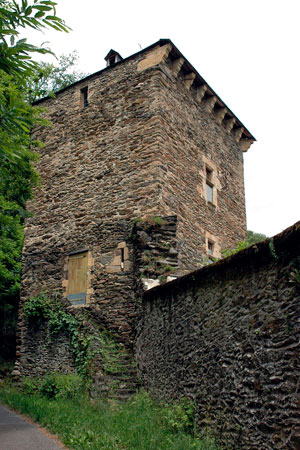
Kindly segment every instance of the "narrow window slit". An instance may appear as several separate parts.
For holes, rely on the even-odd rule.
[[[124,253],[124,248],[121,248],[121,269],[124,270],[124,260],[125,262]]]
[[[81,89],[80,104],[81,108],[86,108],[88,105],[88,88],[87,86]]]
[[[211,203],[215,202],[214,201],[214,192],[213,175],[213,171],[209,168],[206,165],[206,200]]]
[[[214,243],[212,241],[208,240],[207,248],[207,252],[209,256],[213,256],[214,252]]]

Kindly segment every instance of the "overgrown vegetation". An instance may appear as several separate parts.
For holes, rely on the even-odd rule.
[[[168,224],[168,222],[160,216],[151,216],[149,217],[137,218],[133,220],[133,224],[134,226],[137,222],[138,223],[142,224],[144,229],[146,229],[146,230],[151,228],[160,227]]]
[[[23,392],[29,395],[33,395],[37,394],[48,399],[66,399],[75,398],[87,392],[87,386],[84,379],[80,375],[66,374],[48,373],[45,377],[41,378],[37,377],[25,377],[22,381],[22,392]]]
[[[144,392],[140,392],[129,400],[123,403],[100,400],[96,403],[91,403],[85,391],[76,387],[80,384],[77,378],[65,377],[50,375],[36,387],[36,380],[31,385],[28,378],[21,389],[5,384],[0,391],[0,400],[7,405],[29,416],[53,433],[57,434],[66,446],[71,449],[92,450],[102,449],[151,450],[187,450],[191,449],[204,450],[215,450],[220,449],[211,437],[194,436],[193,407],[191,403],[183,400],[178,403],[169,406],[165,404],[160,405],[154,401]],[[55,390],[52,382],[56,378]],[[73,391],[69,389],[73,385]]]
[[[81,375],[86,375],[88,370],[88,365],[94,355],[92,349],[92,345],[95,338],[91,335],[86,333],[82,325],[82,320],[66,310],[59,296],[51,297],[44,293],[42,293],[34,297],[29,298],[24,305],[24,317],[27,321],[32,329],[36,331],[44,322],[47,326],[47,338],[48,343],[62,330],[69,335],[70,341],[70,346],[74,355],[76,368]]]
[[[291,269],[289,282],[293,284],[299,289],[300,289],[300,257],[296,257],[291,266]]]
[[[44,292],[38,295],[30,298],[24,303],[24,317],[28,323],[31,330],[34,332],[38,330],[43,323],[46,327],[46,340],[48,343],[55,342],[55,338],[60,331],[69,336],[70,342],[70,348],[73,353],[76,367],[78,374],[87,378],[92,375],[93,367],[93,360],[96,355],[100,356],[106,374],[120,373],[122,369],[120,362],[123,356],[124,350],[105,329],[96,328],[96,325],[88,315],[88,312],[84,310],[67,309],[67,304],[58,296],[50,296]],[[88,329],[84,324],[87,320],[89,324]]]
[[[40,144],[36,142],[31,142],[28,130],[22,128],[22,125],[18,124],[18,129],[13,131],[13,135],[5,128],[10,126],[9,122],[3,127],[1,126],[6,120],[0,112],[0,139],[1,145],[6,147],[7,152],[16,152],[15,157],[11,156],[0,158],[1,164],[0,187],[0,354],[7,359],[14,354],[14,339],[18,305],[21,270],[21,254],[23,242],[23,230],[24,220],[27,214],[26,209],[26,201],[31,198],[32,188],[38,183],[38,177],[31,163],[36,159],[36,155],[28,147],[37,148]],[[33,120],[41,124],[46,123],[39,116],[39,110],[33,111],[31,107],[25,100],[25,93],[20,89],[20,85],[0,70],[0,104],[4,105],[10,102],[14,111],[17,115],[22,114],[22,120]]]
[[[260,233],[256,233],[248,229],[247,234],[247,239],[243,241],[240,241],[235,248],[231,249],[224,249],[222,252],[222,257],[227,257],[247,248],[252,245],[256,243],[264,241],[268,237],[265,235]]]
[[[52,54],[51,50],[42,45],[36,47],[20,36],[26,27],[38,31],[48,27],[66,33],[69,29],[56,13],[56,2],[49,0],[0,0],[0,159],[1,163],[0,186],[0,356],[6,360],[15,357],[15,333],[19,295],[21,267],[21,254],[23,242],[23,226],[26,215],[25,204],[31,197],[33,188],[37,183],[38,177],[33,167],[33,163],[37,157],[36,151],[42,144],[32,139],[30,133],[32,128],[37,125],[49,125],[41,116],[43,109],[31,106],[30,101],[50,93],[65,86],[69,82],[75,81],[83,75],[72,70],[77,57],[74,53],[60,58],[58,66],[35,61],[33,56],[43,54]]]

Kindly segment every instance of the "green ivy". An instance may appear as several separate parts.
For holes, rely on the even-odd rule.
[[[83,325],[83,320],[89,320],[89,325],[91,322],[86,311],[75,311],[74,313],[66,310],[66,306],[58,296],[51,297],[45,293],[40,293],[39,295],[29,298],[24,305],[24,317],[33,331],[36,331],[44,322],[47,326],[47,330],[46,339],[49,344],[55,335],[62,331],[70,336],[70,347],[74,355],[75,363],[78,374],[87,377],[91,375],[92,365],[92,361],[97,354],[101,356],[104,370],[108,374],[120,373],[122,369],[121,361],[124,351],[122,346],[116,342],[112,336],[105,330],[98,329],[94,323],[95,330],[94,333],[90,333],[91,326],[88,331]]]
[[[46,339],[49,344],[54,336],[62,331],[68,334],[70,338],[70,345],[74,355],[76,368],[79,374],[87,376],[89,363],[94,357],[93,344],[95,337],[87,333],[82,327],[82,318],[76,317],[70,312],[66,311],[65,307],[59,297],[51,297],[44,293],[38,295],[30,298],[24,303],[24,317],[27,321],[30,327],[35,331],[43,323],[47,323],[47,334]]]

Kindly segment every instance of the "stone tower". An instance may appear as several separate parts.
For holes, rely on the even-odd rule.
[[[43,183],[28,208],[34,215],[26,221],[23,261],[22,301],[42,291],[56,292],[65,297],[72,307],[90,309],[100,323],[128,347],[134,340],[135,298],[141,276],[148,287],[166,280],[166,276],[176,276],[201,266],[204,260],[220,256],[221,248],[231,248],[246,237],[246,227],[243,170],[243,154],[255,139],[169,39],[164,39],[124,59],[112,49],[106,57],[108,67],[58,92],[55,98],[45,98],[36,103],[46,108],[46,118],[52,123],[52,127],[42,127],[34,129],[34,137],[46,143],[37,166]],[[28,348],[26,330],[20,325],[18,347],[19,365],[26,374],[38,364],[41,373],[47,369],[47,364],[41,367],[31,343],[31,364],[28,363]],[[54,368],[56,363],[48,361],[49,367]]]

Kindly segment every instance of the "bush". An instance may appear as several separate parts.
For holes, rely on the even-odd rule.
[[[7,360],[3,359],[0,355],[0,379],[3,378],[3,379],[9,377],[14,367],[14,361],[10,360]]]
[[[85,389],[83,383],[82,377],[78,375],[70,374],[65,374],[49,373],[42,379],[37,377],[35,378],[28,377],[24,378],[22,385],[22,390],[30,395],[34,394],[38,394],[45,397],[49,399],[69,399],[78,397],[79,395],[83,393]]]
[[[181,398],[178,402],[173,404],[167,405],[162,409],[162,415],[163,421],[166,427],[172,431],[177,432],[185,431],[193,433],[194,429],[194,413],[195,407],[193,402],[185,398]]]
[[[25,377],[22,381],[22,391],[27,394],[29,395],[38,394],[40,391],[41,380],[40,378]]]

